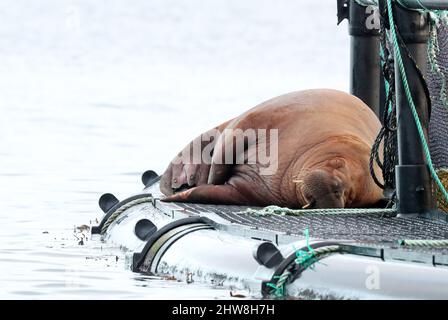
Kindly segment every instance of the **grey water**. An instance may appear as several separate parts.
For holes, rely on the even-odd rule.
[[[74,226],[94,224],[102,216],[97,202],[102,193],[111,192],[122,199],[142,189],[140,174],[149,168],[162,173],[168,162],[191,138],[265,100],[287,92],[310,88],[332,88],[348,91],[349,40],[346,22],[336,27],[336,0],[133,0],[36,0],[0,1],[0,299],[229,299],[229,288],[213,287],[207,284],[165,280],[133,273],[125,267],[123,250],[98,241],[84,238]]]

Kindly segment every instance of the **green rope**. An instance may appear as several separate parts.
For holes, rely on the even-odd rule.
[[[424,248],[448,247],[448,240],[426,240],[422,239],[424,240],[399,240],[398,243],[400,246],[413,247],[426,247]]]
[[[318,215],[358,215],[362,214],[381,215],[396,215],[398,211],[394,208],[390,209],[353,208],[331,209],[292,209],[275,206],[269,206],[262,209],[252,209],[250,208],[238,213],[250,214],[258,216],[272,215],[291,216]]]
[[[395,28],[394,19],[392,9],[391,0],[387,0],[387,3],[390,28],[392,35],[392,39],[395,53],[395,57],[398,64],[400,73],[405,91],[407,99],[409,103],[417,128],[424,151],[429,169],[432,177],[436,183],[443,195],[447,202],[448,200],[448,193],[441,182],[435,170],[432,162],[430,153],[428,145],[426,139],[412,96],[403,62]]]
[[[309,241],[309,230],[305,229],[304,233],[306,238],[306,246],[308,249],[308,251],[303,250],[299,250],[294,248],[296,257],[294,261],[295,264],[302,267],[304,269],[312,268],[315,263],[322,257],[332,253],[339,252],[341,248],[339,245],[332,245],[314,249],[310,246]],[[281,275],[273,278],[277,279],[276,283],[271,282],[266,284],[269,287],[273,289],[271,293],[273,296],[279,298],[284,297],[285,289],[285,284],[289,278],[292,274],[291,267],[287,267]]]
[[[152,202],[153,200],[152,196],[148,196],[150,197],[144,197],[136,199],[125,204],[117,209],[106,221],[103,226],[101,230],[101,235],[104,235],[111,224],[125,211],[133,206],[149,202]]]
[[[337,245],[330,246],[319,248],[314,250],[312,255],[308,252],[304,251],[294,262],[298,265],[300,265],[306,269],[312,267],[318,260],[327,255],[333,253],[340,252],[341,248]],[[284,297],[285,285],[286,282],[292,274],[290,270],[285,270],[280,276],[276,277],[278,280],[276,284],[271,283],[267,283],[267,287],[268,286],[274,289],[272,293],[275,297]]]

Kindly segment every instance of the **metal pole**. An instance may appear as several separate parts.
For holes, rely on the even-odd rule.
[[[396,59],[395,60],[395,68],[398,133],[398,148],[399,164],[396,168],[396,178],[398,205],[398,211],[400,216],[408,217],[428,214],[435,209],[435,202],[429,170],[426,164],[423,147],[418,134],[414,118],[404,90],[402,79]],[[404,8],[395,2],[393,8],[397,29],[409,51],[422,73],[426,75],[427,43],[429,36],[429,27],[427,14]],[[401,48],[401,53],[415,105],[426,136],[428,135],[429,107],[424,86],[413,63],[403,48]]]
[[[382,108],[380,103],[381,79],[380,50],[379,25],[375,25],[375,15],[379,14],[376,7],[360,5],[354,0],[338,0],[338,23],[347,18],[349,22],[349,33],[351,37],[350,61],[350,92],[362,100],[371,108],[380,119],[382,119]]]

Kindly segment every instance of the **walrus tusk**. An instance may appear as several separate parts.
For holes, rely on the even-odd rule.
[[[311,202],[309,202],[302,207],[302,209],[307,209],[315,205],[316,204],[316,200],[313,199]]]
[[[306,209],[310,207],[312,204],[310,203],[305,204],[307,205],[302,206],[302,209]]]

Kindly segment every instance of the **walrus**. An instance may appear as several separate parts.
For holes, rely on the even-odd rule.
[[[274,205],[291,208],[324,208],[367,207],[375,205],[383,198],[382,191],[371,178],[369,167],[369,157],[372,145],[381,127],[379,120],[367,105],[355,96],[340,91],[328,89],[315,89],[294,92],[276,97],[258,105],[239,116],[211,129],[195,139],[182,150],[170,164],[161,178],[160,190],[166,197],[162,201],[173,202],[261,206]],[[235,131],[244,132],[250,130],[278,131],[276,139],[267,134],[263,138],[248,139],[249,135],[243,137],[244,143],[238,148],[235,143],[239,136],[226,133]],[[275,170],[262,174],[262,170],[268,167],[255,156],[261,151],[274,153],[277,148],[278,156],[269,163]],[[211,161],[192,161],[191,152],[195,148],[205,154],[210,154]],[[374,169],[378,177],[382,176],[377,165]],[[232,156],[223,155],[228,150],[233,152]],[[251,158],[257,161],[248,162]]]

